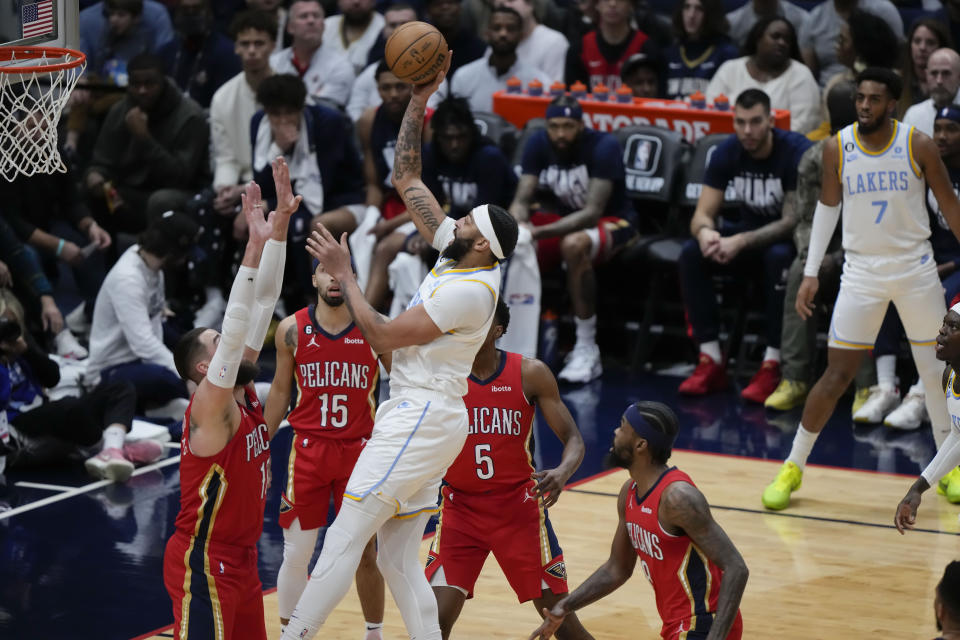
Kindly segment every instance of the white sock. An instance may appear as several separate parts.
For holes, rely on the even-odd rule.
[[[381,631],[382,631],[383,623],[379,623],[365,622],[365,640],[381,640],[383,637]]]
[[[767,346],[765,352],[763,359],[764,362],[769,361],[773,361],[779,363],[781,358],[780,353],[780,349]]]
[[[909,388],[908,394],[914,394],[925,395],[925,387],[922,379],[918,379],[918,380],[914,385]]]
[[[586,319],[575,317],[576,333],[576,346],[587,346],[596,344],[596,315]]]
[[[878,384],[882,389],[890,391],[896,389],[896,355],[883,355],[876,357],[876,368]]]
[[[700,352],[710,357],[714,362],[719,364],[722,358],[720,348],[719,342],[716,340],[700,344]]]
[[[112,425],[103,430],[103,450],[114,448],[123,450],[124,440],[127,432],[124,428],[118,425]]]
[[[818,437],[819,433],[815,433],[808,431],[800,424],[795,435],[790,453],[786,461],[792,462],[802,470],[804,469],[807,460]]]

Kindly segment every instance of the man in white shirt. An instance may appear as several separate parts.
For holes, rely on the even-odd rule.
[[[95,302],[90,339],[90,353],[87,372],[91,382],[99,377],[104,383],[120,379],[129,380],[137,389],[137,407],[163,404],[176,398],[187,398],[187,390],[176,369],[172,352],[163,342],[163,321],[166,307],[163,269],[183,261],[194,245],[200,228],[190,217],[179,213],[167,212],[152,222],[133,245],[124,253],[106,276]]]
[[[497,0],[497,6],[504,6],[516,10],[523,20],[521,40],[516,50],[518,58],[528,65],[541,70],[550,78],[551,82],[563,81],[566,54],[570,44],[563,34],[538,22],[534,11],[533,0]]]
[[[492,112],[492,96],[495,91],[507,89],[507,80],[516,76],[526,86],[535,79],[542,83],[546,89],[552,83],[547,74],[519,59],[516,51],[522,34],[522,19],[518,11],[498,5],[491,13],[487,29],[487,40],[490,46],[483,57],[461,67],[451,80],[447,81],[433,97],[432,107],[438,104],[448,93],[468,100],[472,111]]]
[[[330,47],[323,47],[324,21],[324,11],[319,0],[294,0],[288,11],[287,33],[292,36],[292,45],[271,56],[270,65],[277,74],[296,74],[302,79],[310,96],[327,100],[342,107],[347,103],[355,76],[353,66],[345,55]]]
[[[791,23],[798,34],[803,32],[809,19],[809,14],[799,7],[783,0],[752,0],[732,12],[727,13],[726,17],[729,24],[728,37],[739,47],[743,47],[750,31],[755,23],[762,18],[773,16],[781,16],[785,18]]]
[[[933,135],[934,122],[936,113],[944,107],[957,102],[960,89],[960,56],[955,50],[948,48],[943,48],[933,52],[928,60],[926,73],[930,96],[927,100],[911,106],[904,115],[903,122],[913,126],[918,130],[929,136]]]
[[[351,119],[356,122],[368,108],[378,106],[382,103],[377,84],[376,71],[380,58],[370,63],[357,77],[353,85],[346,110]],[[384,11],[384,24],[382,30],[382,40],[385,42],[399,26],[405,23],[417,20],[416,10],[409,4],[401,2],[392,4]]]
[[[384,16],[374,10],[374,0],[338,0],[339,15],[330,16],[324,19],[324,30],[327,35],[323,46],[347,56],[352,64],[355,73],[360,73],[367,64],[369,53],[385,24]]]

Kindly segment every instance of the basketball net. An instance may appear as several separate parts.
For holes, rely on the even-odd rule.
[[[41,173],[67,172],[58,150],[58,124],[62,110],[85,68],[85,55],[77,51],[54,47],[0,47],[0,175],[10,182],[20,175],[29,176]]]

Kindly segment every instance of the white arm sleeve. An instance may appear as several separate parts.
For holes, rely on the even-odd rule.
[[[216,386],[229,389],[234,387],[244,347],[244,338],[247,334],[250,316],[250,307],[253,302],[254,286],[257,275],[257,268],[240,266],[230,293],[222,325],[220,340],[208,369],[207,380]]]
[[[250,307],[250,322],[245,341],[246,346],[257,351],[261,350],[273,315],[276,303],[281,291],[286,255],[286,243],[271,239],[266,242],[261,257],[254,290],[254,298],[253,303]]]
[[[932,487],[936,486],[940,479],[954,468],[960,465],[960,433],[955,429],[951,429],[950,433],[940,446],[936,455],[923,471],[921,475],[928,483]]]
[[[804,277],[818,277],[820,267],[840,216],[841,205],[828,206],[818,200],[814,214],[809,248],[804,270]]]
[[[435,231],[432,245],[436,250],[442,252],[450,243],[454,238],[455,223],[453,219],[449,217],[445,217]]]

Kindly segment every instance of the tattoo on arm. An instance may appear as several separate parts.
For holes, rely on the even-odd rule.
[[[417,215],[428,229],[435,231],[439,226],[441,221],[437,219],[434,209],[435,200],[431,194],[421,187],[409,187],[402,192],[403,199],[408,208],[411,213]]]
[[[297,323],[292,323],[285,333],[284,338],[285,345],[292,350],[296,349],[298,343],[297,330]]]
[[[425,105],[416,100],[409,101],[395,146],[394,175],[394,181],[398,182],[408,179],[420,177],[422,168],[421,163],[421,135],[423,123]]]
[[[797,223],[797,215],[795,205],[795,192],[791,191],[785,195],[781,218],[754,230],[746,232],[746,245],[751,248],[767,246],[788,236]]]

